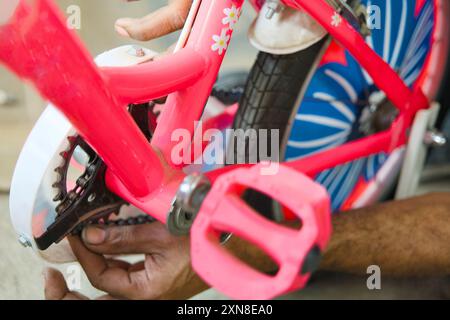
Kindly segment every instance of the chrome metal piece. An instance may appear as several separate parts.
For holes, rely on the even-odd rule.
[[[446,145],[448,140],[446,136],[442,133],[434,129],[426,132],[424,138],[424,143],[429,146],[432,147],[442,147]]]
[[[191,174],[184,179],[179,188],[176,197],[176,202],[183,210],[196,213],[200,208],[202,202],[207,193],[211,187],[211,183],[204,175],[198,174]]]
[[[20,235],[18,239],[19,242],[22,246],[26,248],[31,247],[32,247],[32,243],[31,242],[26,236],[22,235]]]
[[[282,4],[277,0],[268,0],[267,3],[267,5],[265,17],[270,20],[275,14],[280,12],[283,8]]]
[[[221,238],[220,236],[220,241],[221,245],[225,245],[232,237],[233,234],[231,233],[222,233]]]
[[[191,174],[184,179],[179,188],[167,218],[167,225],[170,232],[175,235],[187,235],[200,208],[203,201],[211,187],[211,183],[204,175],[198,174]]]

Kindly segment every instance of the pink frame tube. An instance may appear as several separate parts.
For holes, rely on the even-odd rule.
[[[81,134],[99,154],[108,165],[107,180],[108,187],[126,200],[164,222],[178,186],[185,174],[171,163],[170,154],[174,144],[171,140],[172,131],[184,128],[193,134],[192,124],[199,119],[223,59],[224,51],[213,50],[214,37],[222,36],[228,42],[233,31],[223,23],[224,9],[234,6],[240,10],[243,0],[203,0],[186,46],[175,54],[141,66],[121,68],[97,68],[76,36],[66,29],[64,21],[50,0],[35,0],[30,3],[22,1],[10,23],[0,27],[0,37],[7,40],[0,43],[0,59],[19,75],[32,81],[46,98],[53,102],[70,120]],[[397,75],[365,42],[358,32],[344,21],[338,26],[331,25],[331,18],[335,13],[334,9],[323,0],[284,0],[284,4],[306,11],[327,29],[331,35],[350,51],[389,98],[399,109],[401,114],[389,130],[298,161],[287,163],[290,167],[312,176],[325,169],[382,151],[388,152],[406,143],[406,132],[417,110],[428,107],[429,102],[420,89],[410,90]],[[129,115],[124,107],[129,103],[140,102],[170,94],[150,146]],[[208,173],[213,181],[219,174],[244,165],[238,165]],[[111,135],[111,127],[115,130],[113,139]],[[46,38],[46,43],[38,42]]]
[[[193,136],[193,123],[199,119],[201,115],[214,83],[223,60],[224,54],[215,51],[211,55],[213,36],[218,36],[224,33],[230,39],[233,31],[231,28],[227,29],[223,22],[224,16],[224,10],[233,6],[240,10],[244,0],[224,0],[220,1],[203,1],[200,7],[188,41],[185,48],[181,50],[192,49],[203,54],[208,60],[208,65],[202,78],[202,80],[189,87],[179,91],[169,96],[159,120],[163,125],[157,127],[152,140],[152,145],[162,151],[163,156],[168,163],[171,163],[170,154],[176,142],[171,140],[171,136],[174,130],[179,129],[184,129],[189,131]]]
[[[137,66],[123,67],[103,67],[101,70],[110,88],[124,105],[135,103],[146,102],[163,97],[169,94],[193,85],[201,79],[205,72],[208,66],[207,59],[197,51],[187,48],[176,53],[157,60],[157,62],[152,62]],[[179,63],[182,61],[189,61],[189,63]]]

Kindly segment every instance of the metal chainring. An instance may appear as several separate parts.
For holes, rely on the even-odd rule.
[[[95,202],[99,196],[110,198],[111,194],[106,193],[102,189],[102,195],[98,195],[98,190],[92,190],[88,193],[86,193],[90,185],[96,183],[92,180],[100,178],[95,176],[94,172],[104,178],[104,164],[84,140],[79,136],[68,137],[69,142],[69,146],[68,150],[61,152],[60,155],[63,159],[63,163],[54,170],[59,174],[59,178],[52,186],[57,190],[57,194],[53,200],[59,203],[56,208],[57,215],[61,215],[70,210],[71,206],[78,202],[78,209],[82,209],[80,200],[84,197],[89,202]],[[118,226],[142,224],[156,221],[150,216],[145,214],[137,217],[122,219],[110,220],[111,215],[117,215],[121,207],[127,203],[111,197],[112,198],[100,200],[103,203],[110,203],[104,209],[92,214],[86,213],[86,218],[81,220],[77,225],[70,233],[77,236],[87,225],[97,224],[102,225],[116,225]],[[69,191],[67,189],[67,175],[71,159],[78,146],[91,157],[83,174],[77,179],[75,188]]]
[[[56,209],[57,216],[55,220],[40,237],[36,238],[36,243],[40,250],[46,250],[52,243],[57,243],[69,234],[77,235],[88,225],[96,224],[103,225],[115,225],[120,226],[141,224],[155,222],[154,218],[148,215],[143,215],[122,219],[110,220],[111,215],[118,214],[122,206],[127,204],[124,200],[109,191],[105,184],[106,165],[89,145],[79,135],[68,137],[69,147],[60,153],[62,164],[54,169],[59,176],[52,186],[57,192],[53,200],[58,203]],[[129,105],[129,112],[141,130],[150,141],[154,129],[156,125],[156,116],[153,112],[154,103],[148,103],[137,105]],[[71,190],[67,190],[67,178],[70,162],[77,148],[81,149],[89,157],[84,172],[76,180],[75,187]]]

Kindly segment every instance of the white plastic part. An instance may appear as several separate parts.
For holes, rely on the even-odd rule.
[[[20,1],[21,0],[0,0],[0,25],[7,23],[8,21],[14,13]]]
[[[266,18],[266,12],[270,10],[268,1],[266,2],[255,20],[250,27],[248,35],[250,43],[257,49],[261,51],[273,54],[289,54],[303,50],[311,46],[321,40],[327,34],[326,30],[305,12],[285,7],[279,12],[274,14],[271,18]]]
[[[428,148],[424,141],[425,136],[429,130],[433,129],[438,117],[440,106],[438,103],[433,103],[429,109],[419,111],[416,116],[410,132],[410,135],[403,165],[400,175],[399,183],[397,189],[395,199],[404,199],[415,195],[418,186],[425,162]]]
[[[56,215],[54,202],[55,190],[52,186],[57,177],[54,168],[61,164],[60,152],[68,147],[68,136],[75,134],[75,130],[69,121],[54,106],[49,105],[40,117],[29,136],[21,152],[14,172],[10,194],[10,212],[12,223],[22,244],[32,247],[43,259],[53,263],[62,263],[76,260],[66,240],[51,246],[47,251],[41,251],[37,248],[34,237],[40,235],[52,222]],[[96,59],[97,66],[125,66],[136,65],[151,60],[157,53],[144,48],[145,56],[138,57],[129,53],[133,46],[128,45],[111,50],[100,55]]]
[[[26,141],[19,158],[13,176],[10,194],[10,211],[12,223],[19,237],[27,240],[36,251],[40,252],[37,248],[33,237],[41,231],[38,221],[41,216],[43,226],[45,218],[55,215],[52,199],[55,194],[51,187],[56,178],[56,173],[52,170],[62,162],[58,152],[68,147],[67,136],[76,133],[70,123],[54,106],[49,105],[43,113]],[[56,257],[56,262],[62,262],[73,259],[66,249],[61,249],[61,244],[53,247],[45,255],[49,254],[48,258]]]
[[[132,45],[125,45],[105,52],[99,55],[95,59],[95,61],[98,66],[119,67],[123,67],[135,65],[144,63],[150,61],[156,57],[158,53],[149,49],[140,46]],[[132,54],[138,49],[142,49],[144,54],[140,56]]]

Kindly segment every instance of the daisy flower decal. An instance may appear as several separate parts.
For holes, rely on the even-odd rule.
[[[230,35],[227,34],[228,29],[222,29],[221,34],[219,35],[213,35],[212,38],[214,42],[214,43],[211,47],[212,50],[214,51],[218,51],[219,55],[223,55],[221,54],[226,50],[228,45],[228,41],[230,40]]]
[[[335,12],[331,19],[331,25],[335,27],[338,27],[342,22],[342,17],[336,12]]]
[[[230,29],[233,29],[234,25],[238,22],[239,14],[239,10],[234,5],[230,8],[225,8],[223,12],[224,12],[225,16],[222,20],[222,23],[225,25],[229,24]]]

